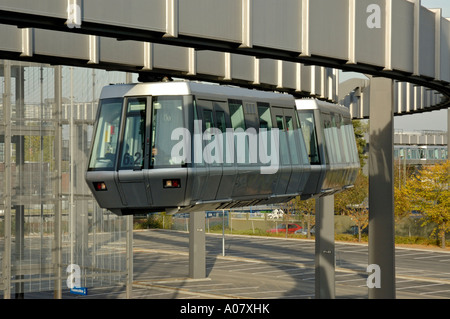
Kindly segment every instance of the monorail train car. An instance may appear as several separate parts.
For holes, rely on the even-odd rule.
[[[322,101],[315,99],[302,99],[296,101],[296,106],[298,113],[311,167],[310,178],[302,194],[302,200],[312,196],[333,194],[343,189],[352,187],[358,173],[360,166],[360,162],[351,118],[349,110],[343,106]]]
[[[415,165],[435,164],[444,161],[448,159],[448,151],[447,146],[441,145],[394,145],[394,160],[403,163]]]
[[[223,209],[285,202],[308,191],[310,196],[323,194],[321,184],[336,191],[347,187],[352,181],[347,179],[341,185],[339,180],[326,175],[321,182],[313,181],[310,173],[323,170],[330,169],[330,156],[320,151],[318,161],[311,154],[311,139],[306,146],[296,109],[294,96],[287,94],[275,93],[225,86],[180,81],[111,85],[103,88],[100,98],[86,181],[100,207],[105,208],[119,215],[135,214],[164,211],[171,213]],[[319,143],[325,143],[324,132],[331,135],[337,133],[320,128],[317,135]],[[325,149],[325,144],[320,144],[316,148]],[[308,183],[314,183],[315,187],[307,188]],[[316,122],[317,128],[323,124]]]

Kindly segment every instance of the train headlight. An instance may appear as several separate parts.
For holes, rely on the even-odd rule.
[[[93,182],[94,187],[96,191],[107,191],[107,188],[105,182]]]
[[[163,188],[180,188],[181,186],[180,179],[164,179],[163,182]]]

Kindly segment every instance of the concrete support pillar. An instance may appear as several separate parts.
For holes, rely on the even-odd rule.
[[[335,299],[335,253],[334,230],[334,194],[316,199],[316,215],[315,264],[315,299]]]
[[[448,108],[447,111],[447,149],[450,150],[449,146],[450,144],[450,108]]]
[[[395,298],[395,278],[394,203],[393,166],[393,140],[394,136],[393,105],[393,81],[385,78],[372,78],[370,86],[370,110],[369,185],[369,265],[377,265],[379,270],[379,284],[369,288],[369,298],[380,298],[386,299]]]
[[[206,278],[206,259],[205,236],[205,212],[198,212],[190,213],[189,224],[189,277],[193,279],[199,279]]]

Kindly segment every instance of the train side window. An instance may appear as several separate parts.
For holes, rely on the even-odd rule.
[[[203,110],[203,117],[205,126],[205,130],[207,130],[215,126],[214,123],[213,119],[213,115],[212,111],[208,110]]]
[[[332,128],[330,116],[327,114],[322,114],[323,120],[323,130],[325,142],[326,149],[326,153],[328,156],[328,162],[331,163],[336,163],[336,160],[337,156],[335,155],[334,142],[332,136]]]
[[[287,131],[293,131],[294,129],[293,122],[293,118],[290,116],[286,116],[286,123]]]
[[[142,169],[144,161],[145,142],[145,129],[146,107],[146,98],[128,98],[126,120],[124,130],[124,134],[121,154],[120,167],[122,169],[135,169],[137,168]]]
[[[419,153],[419,158],[422,159],[426,159],[426,157],[425,150],[421,148],[420,147],[418,151]]]
[[[283,116],[279,115],[276,115],[276,120],[278,129],[281,131],[285,131],[285,127],[284,123]]]
[[[94,139],[93,150],[89,164],[89,170],[101,169],[104,170],[114,170],[118,148],[118,139],[120,130],[120,126],[122,114],[122,110],[123,98],[115,98],[113,99],[105,99],[100,101],[99,110],[99,117]]]
[[[153,98],[152,106],[153,106],[151,135],[152,139],[152,155],[151,164],[153,168],[173,166],[180,166],[186,163],[182,161],[184,158],[180,153],[180,157],[172,157],[172,150],[179,141],[177,140],[172,140],[171,136],[175,129],[184,128],[183,113],[183,97],[179,96],[158,96]]]
[[[217,128],[223,133],[227,132],[226,131],[226,126],[225,113],[222,111],[216,111],[216,116]]]
[[[235,130],[239,128],[240,128],[245,131],[245,124],[243,108],[242,101],[238,100],[229,100],[229,108],[232,127]]]
[[[354,138],[353,128],[350,119],[347,119],[343,117],[341,117],[341,127],[340,125],[341,135],[342,141],[344,145],[343,146],[344,162],[349,163],[349,162],[353,163],[357,162],[357,158],[355,156],[357,153],[356,147],[355,149],[356,142]]]
[[[291,156],[290,161],[291,159],[291,164],[296,165],[294,164],[299,164],[299,160],[301,159],[301,153],[297,144],[295,137],[296,137],[294,128],[293,117],[289,116],[285,116],[286,124],[286,132],[288,140],[289,150]]]
[[[334,147],[335,153],[337,157],[336,158],[337,163],[341,163],[342,161],[342,156],[341,152],[342,148],[342,143],[340,137],[338,133],[340,125],[340,123],[337,118],[337,115],[335,116],[332,115],[331,119],[332,121],[332,127],[331,132],[334,143]]]
[[[276,146],[272,144],[272,138],[271,134],[272,126],[272,120],[270,107],[270,103],[257,102],[257,106],[259,121],[259,128],[267,131],[266,135],[260,133],[260,138],[266,137],[266,140],[262,140],[264,143],[257,146],[260,148],[260,152],[265,152],[265,154],[272,154],[273,150],[271,148]]]
[[[269,129],[268,130],[272,128],[272,122],[271,117],[269,104],[267,103],[258,103],[258,111],[260,125],[258,126],[261,128]]]
[[[284,119],[285,118],[281,115],[276,115],[275,118],[279,132],[280,144],[279,142],[280,147],[279,154],[280,154],[281,164],[284,165],[289,165],[290,163],[290,156],[288,146],[287,136],[286,131],[286,127]]]
[[[216,120],[216,125],[217,129],[221,131],[221,144],[220,144],[222,148],[222,165],[226,166],[230,166],[230,163],[227,163],[227,155],[225,151],[228,142],[227,140],[226,131],[227,127],[226,123],[225,112],[216,110],[215,112]]]
[[[304,137],[305,143],[309,158],[310,164],[320,164],[318,149],[316,131],[314,116],[313,111],[303,111],[298,113],[300,120],[302,132]]]

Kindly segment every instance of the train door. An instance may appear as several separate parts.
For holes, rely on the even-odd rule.
[[[230,158],[231,149],[234,147],[233,142],[233,137],[229,134],[227,136],[227,128],[231,129],[231,124],[228,107],[226,102],[213,101],[213,114],[215,122],[215,127],[221,132],[220,139],[222,147],[222,175],[219,187],[216,195],[216,199],[231,199],[237,176],[237,171],[234,159]]]
[[[305,197],[308,195],[320,193],[322,184],[325,177],[325,167],[323,154],[320,154],[320,142],[323,138],[322,134],[316,129],[321,126],[317,124],[318,122],[317,115],[313,109],[306,109],[304,110],[298,111],[301,127],[311,169],[309,177],[304,190]]]
[[[148,166],[149,154],[149,145],[146,141],[145,136],[148,136],[149,124],[147,109],[149,102],[147,97],[133,97],[125,99],[125,115],[121,147],[118,166],[118,180],[121,187],[125,202],[124,204],[131,208],[135,207],[148,206],[151,202],[150,188],[146,185],[143,168]]]
[[[233,197],[242,198],[249,196],[253,196],[259,194],[264,194],[260,191],[265,186],[261,175],[258,152],[258,118],[257,103],[251,100],[243,101],[230,100],[230,113],[233,118],[243,117],[244,125],[240,126],[235,124],[233,126],[235,137],[236,163],[237,170],[242,173],[237,174]]]
[[[272,107],[272,120],[275,125],[278,129],[279,133],[279,142],[278,146],[279,162],[278,179],[277,184],[275,188],[274,195],[282,195],[286,194],[289,182],[292,169],[291,168],[290,154],[289,151],[287,133],[287,126],[285,116],[282,108],[276,107]]]
[[[196,183],[201,187],[200,196],[202,201],[210,201],[215,200],[219,187],[222,175],[222,167],[223,150],[220,131],[217,127],[214,115],[214,105],[220,102],[203,99],[197,99],[197,109],[198,115],[202,121],[202,162],[198,167],[199,178],[197,178]],[[205,174],[199,172],[203,170]]]
[[[257,121],[258,139],[258,160],[260,171],[255,182],[259,188],[258,190],[260,194],[270,195],[273,194],[277,184],[279,164],[278,141],[275,140],[277,136],[273,131],[274,125],[272,119],[272,114],[270,104],[266,102],[257,102],[257,112],[258,117]]]
[[[283,109],[283,112],[286,124],[286,134],[290,157],[290,161],[292,168],[291,176],[286,193],[299,193],[303,191],[309,174],[310,167],[306,148],[297,115],[295,109]]]

